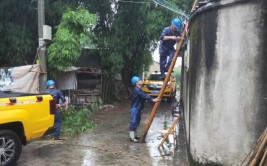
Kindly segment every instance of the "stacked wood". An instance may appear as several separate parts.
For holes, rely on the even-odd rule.
[[[255,147],[252,151],[246,158],[243,162],[242,165],[243,166],[266,166],[267,164],[267,126],[266,128],[259,138]]]

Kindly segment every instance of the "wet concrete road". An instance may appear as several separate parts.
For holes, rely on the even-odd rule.
[[[161,133],[159,131],[164,130],[164,121],[166,121],[169,127],[172,124],[171,107],[176,104],[176,100],[171,104],[163,101],[160,105],[159,109],[154,119],[146,138],[146,143],[133,143],[129,141],[128,131],[130,115],[130,100],[122,104],[118,104],[113,111],[99,111],[94,113],[91,118],[94,120],[97,125],[96,127],[81,135],[74,138],[69,138],[68,140],[55,142],[50,139],[34,141],[23,148],[22,154],[16,165],[21,166],[70,166],[139,166],[144,165],[151,166],[185,166],[189,165],[187,161],[185,141],[183,130],[184,124],[178,124],[177,128],[179,132],[178,133],[177,149],[174,149],[173,143],[164,144],[165,149],[158,150],[158,146],[163,138]],[[138,131],[139,135],[142,135],[145,124],[154,105],[146,103],[142,116],[142,120]],[[173,142],[171,138],[169,142]]]

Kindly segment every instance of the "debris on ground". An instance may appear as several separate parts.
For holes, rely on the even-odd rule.
[[[102,111],[113,111],[114,109],[114,105],[102,105],[104,106],[100,106],[99,109]]]

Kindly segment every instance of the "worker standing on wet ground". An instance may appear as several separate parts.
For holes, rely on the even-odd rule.
[[[140,77],[134,76],[133,78],[132,76],[131,82],[134,87],[132,99],[131,111],[130,128],[129,126],[130,133],[129,131],[130,139],[131,141],[136,143],[140,137],[137,136],[137,132],[136,131],[138,126],[139,126],[141,119],[141,115],[142,111],[144,108],[144,104],[147,99],[150,102],[158,102],[162,100],[160,98],[156,98],[154,99],[150,96],[146,94],[146,93],[142,91],[143,82]]]
[[[55,88],[55,82],[52,80],[48,80],[46,83],[46,85],[48,89],[45,91],[46,93],[51,95],[55,101],[57,106],[57,108],[55,112],[55,130],[56,128],[54,135],[54,140],[64,140],[64,138],[60,138],[60,134],[61,124],[62,120],[60,112],[60,108],[63,106],[64,106],[66,110],[68,108],[68,104],[65,98],[61,92],[60,90]],[[60,99],[63,104],[58,104],[60,103]]]
[[[181,21],[179,18],[172,19],[171,26],[164,28],[161,34],[160,39],[159,53],[160,57],[160,66],[161,76],[164,81],[165,78],[165,72],[169,72],[168,71],[169,68],[175,53],[174,45],[178,42],[177,41],[181,39],[181,35],[180,31]]]

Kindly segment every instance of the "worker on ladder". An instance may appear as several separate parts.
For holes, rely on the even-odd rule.
[[[175,53],[174,45],[178,42],[177,41],[181,39],[181,35],[180,31],[181,21],[179,18],[172,19],[171,26],[164,28],[161,34],[160,39],[159,53],[160,57],[160,66],[161,76],[164,81],[165,78],[165,72],[167,72],[169,68]]]

